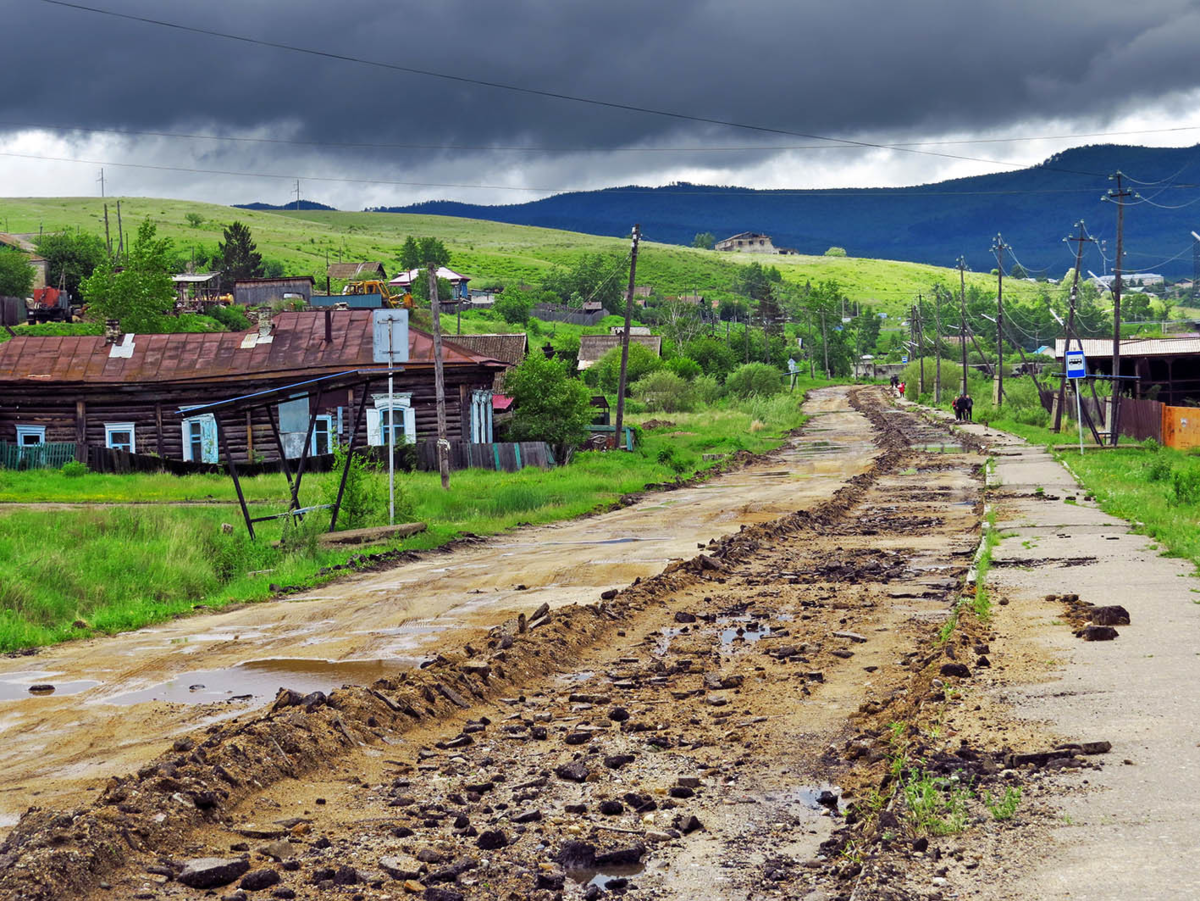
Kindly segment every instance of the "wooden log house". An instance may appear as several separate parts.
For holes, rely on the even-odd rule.
[[[77,458],[83,459],[88,444],[187,461],[217,462],[216,424],[211,414],[189,418],[178,410],[292,384],[320,375],[381,367],[374,356],[372,310],[328,310],[279,313],[249,332],[122,335],[112,328],[103,336],[20,336],[0,345],[0,440],[27,446],[50,442],[75,442]],[[362,389],[345,389],[315,398],[303,398],[220,421],[236,462],[279,459],[273,428],[280,430],[288,458],[301,455],[310,412],[318,416],[309,453],[328,453],[335,442],[346,443]],[[367,413],[356,442],[379,446],[387,443],[388,425],[394,422],[398,441],[436,437],[433,343],[429,333],[408,329],[409,360],[397,365],[393,406],[389,407],[386,376],[368,385]],[[505,364],[442,340],[449,440],[492,441],[492,380]]]

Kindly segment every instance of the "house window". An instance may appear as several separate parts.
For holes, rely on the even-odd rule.
[[[30,426],[16,425],[16,432],[17,443],[19,447],[31,447],[43,445],[46,441],[46,427],[42,426]]]
[[[132,453],[136,451],[134,423],[105,423],[105,443],[107,448],[127,451]]]
[[[315,416],[312,437],[311,454],[316,455],[325,455],[333,452],[333,416],[329,414]]]
[[[188,418],[183,421],[183,460],[189,462],[218,463],[219,454],[217,442],[216,423],[214,414],[204,414],[199,416]]]
[[[389,442],[389,429],[393,429],[396,446],[405,443],[416,443],[415,412],[411,406],[411,394],[393,394],[390,405],[387,394],[374,395],[374,409],[367,409],[368,444],[374,446],[386,446]]]
[[[488,390],[477,390],[472,393],[471,406],[471,442],[476,443],[491,443],[493,439],[493,411],[492,392]]]

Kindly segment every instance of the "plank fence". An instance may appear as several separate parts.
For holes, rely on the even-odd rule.
[[[451,470],[478,468],[509,472],[514,472],[529,466],[548,468],[557,465],[552,450],[546,442],[492,443],[475,443],[451,441],[449,459]],[[438,471],[436,440],[426,440],[416,443],[418,468],[427,471]]]
[[[0,441],[0,468],[19,470],[42,469],[59,469],[66,463],[75,459],[75,443],[46,443],[30,446],[20,446],[14,443]]]

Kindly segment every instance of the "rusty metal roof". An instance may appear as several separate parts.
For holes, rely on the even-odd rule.
[[[113,346],[106,344],[103,336],[17,336],[0,345],[0,383],[152,383],[294,377],[377,367],[373,357],[372,311],[368,310],[332,311],[332,342],[325,342],[325,315],[323,311],[283,312],[273,318],[270,342],[249,341],[258,331],[132,335],[132,354],[126,358],[110,356]],[[409,359],[403,366],[410,371],[433,367],[432,337],[424,332],[409,328]],[[480,366],[496,370],[504,363],[444,341],[442,362],[447,366]]]
[[[353,262],[333,263],[328,266],[327,273],[330,278],[349,280],[377,276],[384,278],[386,274],[382,263],[378,261],[368,261],[364,262]]]
[[[1122,339],[1120,347],[1122,357],[1128,356],[1133,357],[1183,355],[1200,354],[1200,338],[1192,337],[1177,337],[1173,338]],[[1112,358],[1112,339],[1081,339],[1082,348],[1086,357],[1093,358]],[[1055,341],[1055,358],[1063,358],[1065,339],[1058,337]],[[1073,340],[1072,349],[1078,348],[1079,344]]]
[[[528,339],[526,333],[498,333],[490,334],[456,335],[446,340],[473,353],[478,354],[513,365],[519,364],[526,356],[528,349]]]

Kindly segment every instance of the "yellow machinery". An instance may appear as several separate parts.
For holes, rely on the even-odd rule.
[[[377,294],[381,296],[383,307],[412,309],[414,305],[412,295],[406,292],[403,296],[392,294],[386,281],[375,279],[369,279],[350,282],[343,289],[343,295],[364,295]]]

